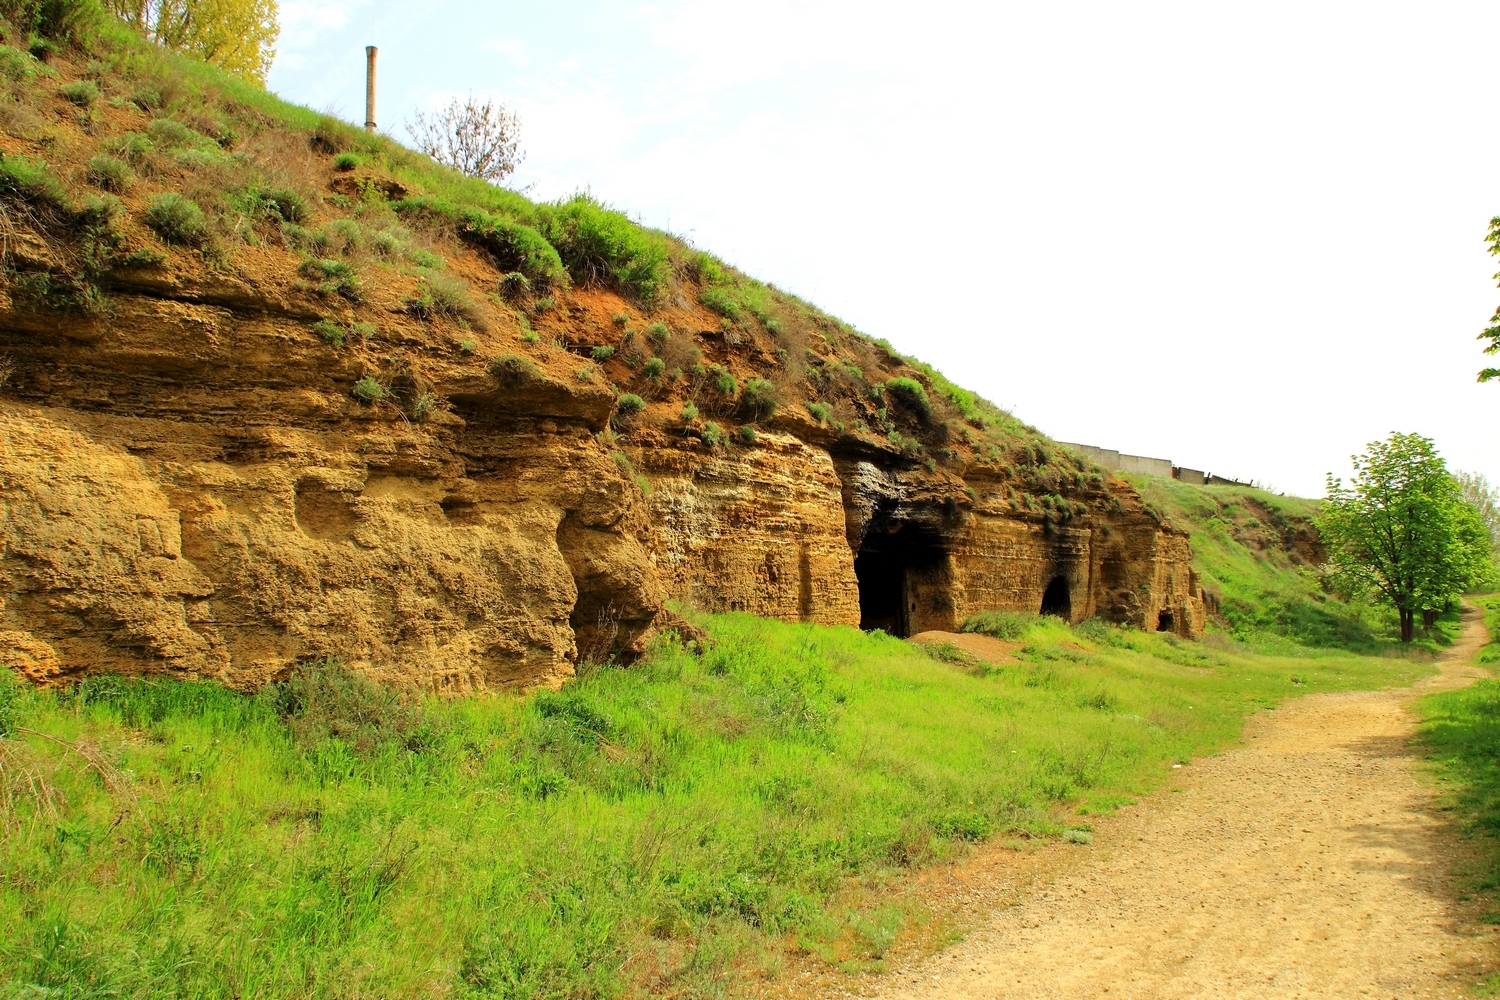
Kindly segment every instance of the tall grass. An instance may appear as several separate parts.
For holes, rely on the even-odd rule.
[[[655,991],[707,996],[757,969],[774,970],[783,948],[807,948],[833,961],[877,961],[906,919],[899,909],[865,913],[834,900],[855,878],[873,886],[993,833],[1040,836],[1058,832],[1063,810],[1109,808],[1157,783],[1172,763],[1233,739],[1244,713],[1293,693],[1293,673],[1318,690],[1407,680],[1415,668],[1405,661],[1351,657],[1271,658],[1113,629],[1095,638],[1048,619],[1027,631],[1023,664],[976,677],[883,634],[731,616],[711,618],[702,647],[663,642],[631,670],[595,669],[561,692],[443,702],[403,700],[327,663],[250,698],[209,683],[91,677],[70,691],[11,691],[4,713],[21,728],[94,745],[134,779],[135,802],[117,795],[52,741],[15,732],[64,802],[54,820],[18,800],[0,855],[0,980],[70,996],[429,996],[584,997]]]
[[[1500,922],[1500,901],[1494,892],[1500,889],[1500,680],[1489,679],[1462,689],[1428,696],[1419,703],[1422,741],[1434,762],[1451,807],[1465,833],[1479,841],[1481,868],[1472,874],[1471,887],[1481,894],[1492,912],[1484,918],[1490,922]],[[1500,595],[1475,599],[1484,611],[1491,641],[1481,649],[1477,661],[1485,665],[1500,662]],[[1500,977],[1492,977],[1490,986],[1500,985]]]

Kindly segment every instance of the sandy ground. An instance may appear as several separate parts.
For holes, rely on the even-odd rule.
[[[1471,610],[1464,638],[1442,658],[1440,675],[1399,690],[1309,696],[1251,719],[1243,746],[1183,767],[1174,785],[1101,826],[1092,846],[1059,848],[1073,853],[1020,886],[973,886],[974,896],[1015,900],[960,944],[857,992],[889,998],[1026,998],[1457,997],[1496,967],[1496,929],[1473,923],[1475,904],[1456,903],[1468,850],[1434,802],[1434,786],[1408,742],[1415,729],[1409,703],[1422,694],[1469,683],[1486,673],[1470,664],[1486,633]],[[1001,865],[993,867],[995,880],[1008,878]]]

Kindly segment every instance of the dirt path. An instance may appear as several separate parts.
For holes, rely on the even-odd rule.
[[[1306,697],[1250,720],[1244,746],[1185,766],[1175,789],[1155,795],[1101,829],[1093,846],[1080,849],[1051,882],[1033,888],[963,943],[885,982],[874,995],[891,998],[1024,998],[1457,997],[1494,967],[1495,929],[1474,926],[1452,871],[1466,856],[1441,814],[1434,810],[1432,785],[1418,774],[1418,755],[1407,746],[1415,724],[1408,707],[1414,697],[1486,676],[1471,661],[1486,636],[1478,614],[1469,609],[1464,638],[1442,657],[1441,674],[1404,689]]]

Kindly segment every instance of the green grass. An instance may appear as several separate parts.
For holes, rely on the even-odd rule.
[[[664,642],[630,670],[595,667],[560,693],[408,702],[326,664],[249,697],[213,684],[94,676],[69,691],[8,689],[0,701],[0,733],[16,725],[102,754],[98,768],[69,746],[18,731],[1,746],[61,792],[56,816],[22,802],[0,847],[0,978],[25,995],[35,985],[64,996],[421,996],[598,997],[655,992],[714,996],[757,968],[775,970],[785,949],[807,949],[831,961],[874,963],[916,917],[879,888],[979,837],[1060,835],[1073,811],[1108,810],[1160,783],[1171,766],[1236,738],[1244,715],[1295,693],[1406,682],[1423,668],[1395,658],[1256,656],[1226,641],[1210,647],[1159,635],[1041,620],[1025,632],[1024,663],[977,676],[885,635],[729,615],[708,619],[704,646]]]
[[[1322,575],[1314,560],[1316,532],[1310,529],[1319,502],[1246,487],[1202,487],[1154,476],[1128,475],[1145,503],[1167,522],[1189,531],[1194,564],[1206,590],[1219,598],[1219,616],[1235,638],[1266,648],[1285,644],[1377,653],[1400,645],[1396,616],[1383,607],[1346,603],[1324,589]],[[1413,645],[1432,653],[1452,643],[1459,629],[1456,609],[1442,617],[1436,627],[1420,632]]]
[[[1472,888],[1481,894],[1491,910],[1500,911],[1500,901],[1494,891],[1500,888],[1500,680],[1489,679],[1462,689],[1428,696],[1419,703],[1421,739],[1445,789],[1447,801],[1465,834],[1480,840],[1481,869],[1474,873]],[[1500,594],[1473,599],[1485,611],[1485,622],[1492,640],[1479,651],[1478,662],[1491,665],[1500,662]],[[1500,978],[1491,979],[1490,987],[1500,986]],[[1500,920],[1499,911],[1490,915]]]

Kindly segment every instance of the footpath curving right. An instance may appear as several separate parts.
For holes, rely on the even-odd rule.
[[[1183,766],[1180,779],[1102,828],[1093,846],[1050,883],[1038,884],[957,946],[902,971],[868,994],[896,1000],[1034,998],[1463,997],[1497,967],[1497,928],[1475,923],[1474,907],[1458,902],[1466,853],[1451,824],[1436,808],[1434,789],[1412,744],[1415,698],[1488,676],[1473,660],[1487,638],[1480,614],[1468,607],[1462,639],[1440,657],[1440,673],[1407,688],[1308,696],[1249,720],[1244,746]]]

